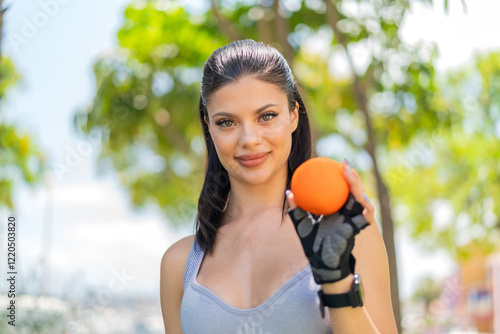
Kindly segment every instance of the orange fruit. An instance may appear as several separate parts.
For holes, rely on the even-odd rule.
[[[316,157],[308,160],[303,163],[297,168],[292,176],[291,183],[291,191],[293,192],[295,201],[300,208],[313,214],[320,215],[322,214],[327,215],[332,214],[339,210],[346,202],[350,191],[349,186],[343,175],[344,166],[340,163],[332,159],[324,157]]]

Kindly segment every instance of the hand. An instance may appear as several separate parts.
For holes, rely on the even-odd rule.
[[[354,195],[355,200],[361,204],[364,208],[363,213],[364,219],[369,223],[375,223],[374,213],[375,209],[373,205],[370,201],[366,193],[358,172],[350,166],[346,160],[341,162],[344,167],[344,177],[348,183],[350,188],[350,192]]]
[[[358,174],[343,162],[345,166],[344,175],[350,187],[351,192],[344,206],[338,211],[330,215],[319,217],[301,209],[296,205],[291,192],[287,190],[287,198],[290,208],[287,212],[290,216],[298,234],[306,255],[310,261],[314,279],[319,284],[335,282],[347,277],[350,273],[354,273],[355,259],[351,253],[354,246],[354,237],[371,222],[374,221],[373,206],[365,196],[364,189]],[[365,209],[359,201],[365,202]]]

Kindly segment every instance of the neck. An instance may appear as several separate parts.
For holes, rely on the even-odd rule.
[[[250,184],[245,184],[238,182],[231,182],[231,188],[227,210],[230,221],[245,221],[245,224],[252,224],[266,223],[260,219],[253,219],[259,217],[273,215],[281,215],[283,203],[285,197],[287,170],[283,169],[284,173],[281,173],[268,182],[256,185]]]

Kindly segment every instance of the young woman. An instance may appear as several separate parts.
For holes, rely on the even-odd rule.
[[[350,186],[350,197],[344,208],[313,225],[315,217],[297,207],[289,190],[291,177],[295,169],[313,155],[307,110],[287,62],[277,50],[265,44],[243,39],[215,50],[205,64],[202,79],[199,113],[207,151],[205,179],[199,200],[195,234],[181,239],[169,247],[162,258],[160,284],[161,305],[166,334],[190,333],[239,333],[243,334],[286,333],[312,334],[317,333],[397,333],[391,302],[388,263],[385,247],[374,218],[374,207],[369,201],[357,172],[344,161],[344,176]],[[359,284],[359,275],[364,283]]]

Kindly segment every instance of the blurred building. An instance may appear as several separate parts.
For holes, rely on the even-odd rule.
[[[455,290],[459,297],[454,306],[454,316],[462,321],[473,325],[479,333],[500,333],[500,250],[495,253],[488,256],[478,254],[472,256],[459,264],[459,268],[458,283]],[[442,294],[446,294],[446,289],[444,289]]]
[[[500,252],[498,252],[489,258],[489,265],[491,269],[491,274],[492,288],[491,292],[492,298],[493,312],[493,325],[494,333],[496,334],[500,333]]]
[[[472,322],[479,332],[493,333],[493,314],[492,295],[493,285],[491,271],[486,256],[474,255],[460,265],[461,281],[463,291],[461,296],[460,313]]]
[[[441,281],[441,291],[438,297],[429,302],[426,307],[423,298],[406,302],[403,320],[404,333],[411,334],[417,333],[421,334],[456,333],[488,333],[500,334],[500,248],[497,252],[486,256],[479,253],[470,256],[467,260],[457,263],[457,268],[454,273]]]

